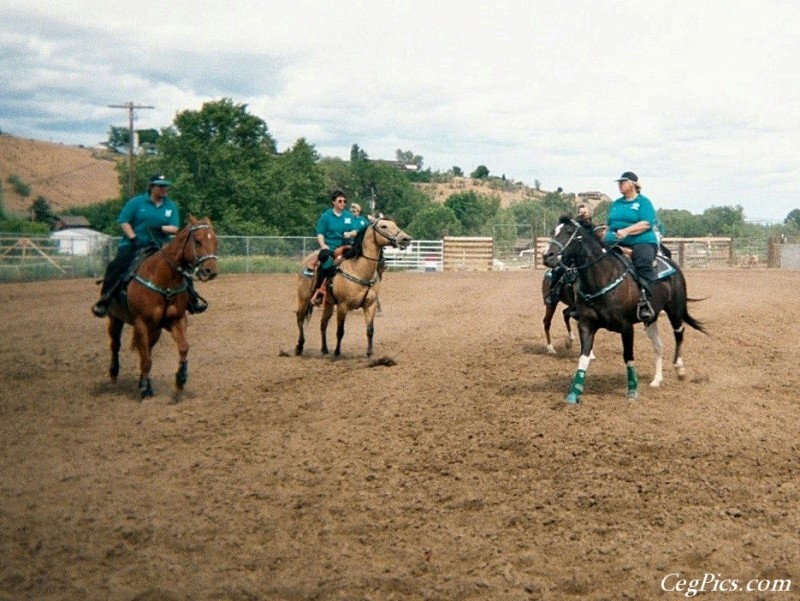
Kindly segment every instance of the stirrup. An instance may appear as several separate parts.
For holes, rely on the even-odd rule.
[[[645,300],[639,302],[637,309],[637,317],[641,322],[647,323],[653,321],[655,317],[655,313],[649,301],[645,299]]]

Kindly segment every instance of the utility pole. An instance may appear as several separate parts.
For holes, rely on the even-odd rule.
[[[137,105],[130,101],[124,104],[108,105],[111,108],[123,108],[128,110],[129,120],[129,141],[128,164],[128,177],[129,197],[133,196],[135,191],[134,186],[135,179],[134,174],[133,149],[134,149],[134,132],[133,125],[135,109],[154,109],[154,106],[141,105]]]

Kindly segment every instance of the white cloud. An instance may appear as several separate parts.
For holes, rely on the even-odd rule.
[[[800,81],[795,66],[800,58],[800,7],[785,1],[623,0],[612,2],[507,1],[489,4],[467,1],[380,3],[357,0],[337,2],[275,0],[142,2],[130,7],[106,0],[63,0],[59,3],[6,0],[0,8],[0,68],[15,75],[0,82],[0,128],[8,133],[89,145],[105,138],[109,126],[126,123],[124,112],[106,105],[130,101],[156,107],[137,112],[137,127],[169,126],[177,111],[199,109],[204,101],[228,96],[265,120],[281,148],[303,136],[323,153],[347,157],[354,142],[375,158],[392,157],[397,148],[413,150],[433,169],[445,170],[457,165],[468,171],[483,163],[495,174],[568,191],[596,190],[615,195],[613,180],[622,170],[637,170],[657,206],[701,211],[713,205],[743,205],[747,217],[780,220],[800,203],[795,183],[800,175],[800,118],[795,108],[800,100]]]

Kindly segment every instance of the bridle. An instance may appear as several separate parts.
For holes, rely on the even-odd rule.
[[[607,257],[610,256],[622,261],[620,257],[615,253],[608,253],[606,249],[602,248],[599,256],[581,265],[575,265],[569,266],[563,261],[562,256],[565,251],[574,241],[583,241],[582,226],[574,220],[569,220],[576,228],[564,245],[554,238],[550,239],[548,243],[553,244],[559,248],[558,259],[559,266],[564,268],[567,272],[572,271],[585,271],[592,267]],[[630,266],[626,266],[623,261],[622,263],[625,268],[619,277],[598,291],[591,293],[586,293],[580,290],[580,285],[578,291],[581,297],[587,300],[591,300],[603,295],[617,287],[621,283],[631,270]]]
[[[170,265],[177,271],[189,278],[193,277],[202,264],[206,261],[219,258],[216,254],[206,254],[198,257],[197,253],[196,244],[191,245],[194,257],[185,270],[171,260],[163,251],[163,246],[160,251],[165,257]],[[186,246],[190,241],[194,242],[194,235],[196,231],[204,229],[211,229],[211,226],[207,224],[198,224],[189,227],[188,235],[181,250],[181,256],[183,257]]]
[[[575,270],[580,271],[585,270],[593,266],[605,258],[609,255],[604,247],[602,250],[600,256],[584,263],[583,265],[574,265],[570,266],[565,263],[562,258],[564,252],[574,242],[583,240],[582,226],[574,220],[569,221],[575,228],[568,240],[563,244],[554,238],[552,238],[547,242],[556,246],[559,250],[557,257],[558,257],[559,266],[569,270]]]
[[[377,236],[379,235],[391,243],[392,247],[397,248],[398,244],[397,235],[403,231],[398,228],[398,232],[393,236],[388,235],[378,229],[378,224],[381,219],[377,219],[370,227],[373,231],[373,235],[375,240],[375,243],[378,244]],[[370,257],[364,254],[360,255],[369,260],[376,262],[380,261],[380,256],[376,258]]]

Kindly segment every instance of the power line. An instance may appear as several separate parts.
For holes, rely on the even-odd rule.
[[[137,105],[130,101],[124,104],[108,105],[111,108],[123,108],[128,110],[129,120],[129,143],[128,147],[129,151],[128,155],[129,197],[134,195],[134,169],[133,158],[134,136],[133,124],[134,116],[134,111],[137,109],[154,109],[154,106],[142,105]]]

